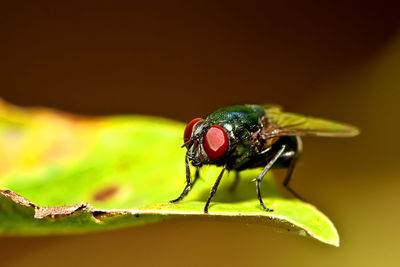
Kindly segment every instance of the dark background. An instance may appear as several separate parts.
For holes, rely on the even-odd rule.
[[[239,223],[187,220],[173,221],[109,232],[67,237],[0,238],[0,259],[6,265],[63,265],[84,264],[102,265],[109,264],[212,265],[353,266],[395,265],[398,252],[399,190],[398,150],[400,82],[400,4],[396,1],[345,1],[341,2],[297,1],[197,2],[125,3],[116,1],[48,2],[41,1],[0,4],[0,97],[12,103],[24,106],[46,106],[86,115],[102,115],[126,113],[152,114],[184,121],[207,114],[221,106],[234,103],[277,103],[291,111],[329,118],[354,124],[361,128],[363,134],[353,139],[306,138],[304,157],[295,172],[293,186],[334,221],[341,236],[341,248],[335,248],[292,235],[278,233],[261,225],[244,225]]]

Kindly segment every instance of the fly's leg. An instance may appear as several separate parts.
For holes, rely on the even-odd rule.
[[[204,208],[204,213],[208,213],[208,208],[212,198],[216,192],[220,182],[225,170],[226,170],[227,166],[225,164],[222,170],[214,184],[210,192],[210,194],[207,200],[206,204]]]
[[[230,193],[231,192],[234,192],[237,187],[239,183],[240,178],[239,175],[239,171],[236,171],[235,173],[235,177],[233,182],[229,188]]]
[[[291,193],[297,198],[303,201],[305,201],[304,198],[303,198],[290,187],[289,184],[290,181],[292,176],[296,161],[296,157],[293,157],[289,165],[286,176],[283,182],[283,186]]]
[[[281,149],[277,152],[273,158],[269,161],[262,171],[255,180],[256,180],[256,186],[258,198],[259,201],[261,206],[267,211],[272,212],[273,210],[266,207],[262,199],[260,188],[260,184],[263,178],[267,172],[273,165],[280,156],[281,156],[285,149],[286,145],[282,145]]]
[[[197,167],[196,166],[195,177],[192,183],[191,187],[193,187],[196,182],[200,176],[200,169]]]
[[[192,183],[191,178],[190,169],[188,160],[186,155],[185,159],[186,173],[186,185],[181,194],[178,198],[170,201],[170,203],[174,203],[179,201],[185,197],[193,186],[199,177],[199,168],[196,168],[196,171],[194,180]]]

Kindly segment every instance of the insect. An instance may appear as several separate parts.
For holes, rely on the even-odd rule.
[[[186,175],[186,184],[180,196],[170,202],[178,202],[186,196],[199,177],[201,166],[210,164],[223,167],[211,190],[204,209],[204,213],[208,213],[209,204],[217,190],[218,186],[225,171],[235,170],[237,174],[234,182],[237,183],[239,171],[247,169],[264,167],[262,171],[255,179],[258,199],[263,209],[270,212],[274,210],[266,207],[262,199],[260,188],[260,183],[267,172],[272,168],[288,168],[283,184],[296,198],[302,199],[289,185],[295,164],[302,151],[301,136],[344,137],[350,137],[358,135],[359,131],[356,127],[343,123],[286,112],[276,105],[234,105],[221,108],[210,114],[205,119],[195,118],[187,124],[184,133],[184,142],[182,146],[188,149],[185,157]],[[196,169],[194,179],[192,180],[189,164],[190,162]]]

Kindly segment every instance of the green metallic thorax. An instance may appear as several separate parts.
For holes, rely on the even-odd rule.
[[[219,109],[208,116],[205,120],[213,125],[218,125],[224,128],[228,134],[230,143],[229,146],[229,150],[224,160],[228,160],[231,168],[238,169],[252,159],[252,157],[258,154],[262,148],[262,144],[258,143],[256,136],[263,126],[262,119],[266,114],[265,110],[261,107],[256,105],[233,105],[235,106],[230,106]]]

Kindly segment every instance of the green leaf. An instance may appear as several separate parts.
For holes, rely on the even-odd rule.
[[[185,151],[181,147],[184,124],[160,118],[141,116],[119,116],[95,118],[86,118],[44,109],[33,109],[25,110],[0,102],[0,158],[5,159],[0,162],[0,208],[0,235],[32,235],[77,233],[137,225],[182,216],[195,216],[207,219],[223,218],[242,221],[267,224],[282,230],[314,238],[328,244],[339,246],[339,238],[336,230],[330,220],[313,206],[294,199],[283,198],[271,174],[265,177],[262,186],[265,203],[275,212],[265,212],[260,206],[255,194],[255,184],[250,182],[261,170],[252,170],[241,172],[241,180],[235,192],[229,189],[235,175],[225,174],[209,209],[209,215],[203,214],[203,208],[211,187],[220,171],[217,167],[202,167],[201,177],[185,200],[175,204],[167,202],[179,195],[185,184],[184,155]]]

